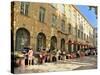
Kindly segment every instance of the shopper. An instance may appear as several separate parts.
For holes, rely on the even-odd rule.
[[[28,65],[32,65],[33,55],[33,50],[31,49],[29,49],[28,54]]]

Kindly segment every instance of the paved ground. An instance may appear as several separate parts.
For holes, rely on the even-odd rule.
[[[27,66],[23,69],[19,67],[20,68],[15,68],[15,72],[16,74],[21,73],[33,73],[48,72],[62,71],[66,71],[79,70],[92,69],[96,69],[97,67],[97,57],[95,56],[86,56],[84,57],[80,59],[81,58],[73,59],[68,59],[64,61],[60,61],[53,63],[47,63],[40,65]]]

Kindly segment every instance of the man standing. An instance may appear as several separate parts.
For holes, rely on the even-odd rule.
[[[33,50],[31,49],[29,49],[28,54],[28,65],[32,65],[33,54]]]

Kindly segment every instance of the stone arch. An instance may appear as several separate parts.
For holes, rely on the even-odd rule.
[[[62,51],[65,50],[65,39],[63,37],[61,40],[61,49]]]
[[[71,44],[72,46],[72,41],[70,39],[68,42],[68,48],[69,54],[71,52],[72,48]]]
[[[50,49],[51,50],[53,50],[57,48],[57,40],[56,36],[52,36],[51,38]]]
[[[28,47],[30,44],[30,35],[29,31],[25,28],[19,28],[16,32],[16,38],[15,42],[16,40],[15,48],[16,50],[20,50],[24,48],[24,47]]]
[[[46,35],[44,33],[40,32],[39,34],[38,32],[37,39],[37,51],[40,51],[42,49],[46,49]]]

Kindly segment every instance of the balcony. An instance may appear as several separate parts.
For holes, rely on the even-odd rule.
[[[61,33],[65,35],[69,35],[68,31],[66,30],[63,31],[60,27],[58,29],[57,27],[57,32]]]

